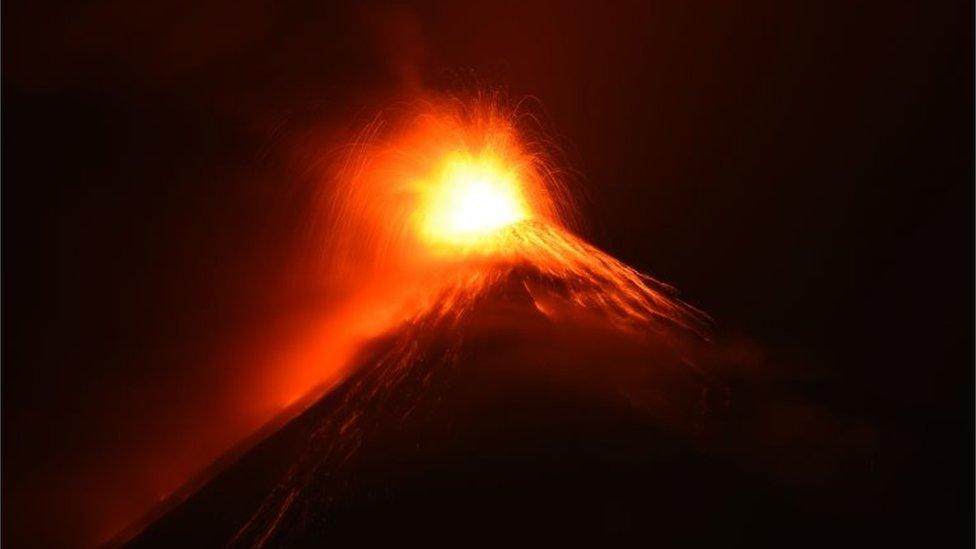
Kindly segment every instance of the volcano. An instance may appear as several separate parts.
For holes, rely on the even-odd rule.
[[[182,504],[177,505],[130,543],[133,547],[200,546],[301,546],[332,542],[434,540],[459,542],[520,539],[553,540],[635,538],[652,525],[659,535],[709,539],[732,525],[698,528],[702,516],[725,517],[748,481],[695,449],[694,436],[709,422],[715,383],[690,367],[674,339],[640,336],[609,327],[598,317],[583,315],[558,323],[538,310],[520,272],[486,294],[459,324],[437,316],[421,318],[368,346],[359,358],[356,373],[302,414],[237,460]]]
[[[709,441],[729,433],[728,394],[720,381],[687,361],[698,343],[675,333],[633,334],[607,324],[601,316],[584,314],[556,322],[538,310],[522,273],[515,273],[482,297],[462,322],[450,322],[439,316],[423,317],[372,343],[358,356],[356,373],[293,420],[239,457],[184,501],[170,502],[166,511],[128,544],[132,547],[213,546],[254,547],[299,547],[329,544],[432,543],[437,545],[483,543],[624,543],[654,541],[670,546],[688,544],[769,545],[796,530],[807,531],[811,545],[824,542],[814,527],[820,520],[837,519],[829,505],[796,508],[796,497],[766,475],[743,468],[716,450]],[[866,519],[856,530],[867,536],[872,524]]]
[[[285,546],[484,543],[679,546],[974,546],[973,287],[973,93],[972,2],[857,3],[519,2],[127,2],[49,3],[10,1],[4,72],[7,324],[2,371],[4,546],[65,548],[111,546]]]
[[[343,380],[291,420],[287,414],[269,426],[258,445],[230,453],[211,468],[209,481],[192,483],[165,502],[147,528],[131,541],[133,547],[208,546],[283,547],[402,542],[462,543],[655,541],[668,543],[774,542],[785,527],[810,529],[809,510],[791,515],[776,482],[715,450],[714,441],[724,436],[729,392],[707,339],[707,316],[676,298],[671,288],[611,257],[574,234],[561,179],[517,123],[518,116],[490,101],[428,103],[354,149],[332,182],[328,211],[330,275],[383,307],[356,306],[343,319],[381,318],[382,334],[360,344]]]

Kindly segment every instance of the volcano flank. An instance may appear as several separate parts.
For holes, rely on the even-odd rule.
[[[481,298],[469,314],[456,323],[437,316],[423,317],[372,343],[360,356],[357,372],[291,422],[234,461],[192,496],[172,508],[131,542],[132,547],[205,546],[318,546],[324,543],[428,542],[437,544],[483,542],[621,542],[646,539],[649,531],[663,543],[773,542],[784,529],[808,526],[819,515],[783,507],[784,494],[773,481],[742,470],[708,447],[708,439],[725,428],[727,392],[717,380],[686,362],[694,346],[674,333],[633,334],[610,326],[599,315],[584,313],[555,320],[541,313],[527,289],[525,273],[516,273]],[[777,523],[758,529],[756,524],[772,515]]]
[[[522,277],[514,275],[483,297],[465,318],[456,324],[437,317],[421,318],[369,346],[355,374],[301,415],[236,461],[184,503],[175,507],[132,542],[137,547],[167,546],[179,540],[199,545],[271,546],[367,540],[506,538],[516,535],[542,539],[636,534],[650,517],[668,531],[702,513],[701,506],[724,505],[721,498],[706,503],[692,490],[675,486],[674,479],[694,476],[695,484],[706,483],[723,468],[698,456],[690,443],[678,441],[707,422],[709,380],[688,367],[672,339],[640,336],[606,326],[595,314],[555,321],[538,311]]]

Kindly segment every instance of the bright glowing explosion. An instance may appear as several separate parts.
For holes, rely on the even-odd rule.
[[[418,318],[428,314],[458,319],[486,292],[514,272],[533,275],[521,281],[542,312],[553,317],[575,308],[599,312],[623,328],[660,327],[665,324],[693,328],[700,313],[668,296],[669,288],[638,272],[582,240],[572,232],[573,207],[561,173],[549,166],[546,141],[530,138],[517,113],[504,109],[495,99],[430,101],[375,121],[351,149],[338,176],[338,193],[330,197],[333,226],[329,227],[332,264],[349,277],[362,282],[369,272],[381,286],[398,288],[400,319]],[[553,299],[554,292],[566,299]]]
[[[500,229],[529,218],[531,214],[523,198],[517,175],[506,169],[496,158],[472,157],[457,152],[444,161],[418,215],[422,234],[433,244],[441,243],[469,245],[490,237]]]

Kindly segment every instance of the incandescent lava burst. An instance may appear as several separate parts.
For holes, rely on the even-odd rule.
[[[670,289],[592,246],[572,232],[574,210],[562,178],[547,160],[545,142],[528,138],[516,113],[483,99],[430,101],[375,120],[348,151],[325,199],[328,271],[339,285],[359,294],[353,314],[372,316],[374,329],[387,334],[373,355],[361,361],[347,380],[321,401],[328,411],[316,417],[305,448],[270,495],[231,540],[231,545],[256,546],[292,543],[313,517],[320,517],[351,488],[343,481],[353,458],[383,426],[407,417],[435,386],[443,387],[453,364],[476,359],[469,346],[482,312],[515,295],[514,318],[506,318],[508,329],[537,326],[539,319],[581,321],[596,332],[609,330],[624,337],[697,331],[702,314],[668,295]],[[655,342],[681,339],[665,336]],[[672,363],[686,364],[681,356]]]
[[[628,329],[675,327],[697,330],[702,314],[671,296],[669,287],[627,266],[573,234],[574,206],[561,174],[548,161],[545,140],[529,138],[522,122],[527,118],[501,106],[495,98],[481,96],[473,100],[429,100],[373,122],[346,156],[331,198],[330,257],[337,272],[362,280],[370,276],[400,289],[398,311],[402,319],[414,319],[430,315],[457,320],[493,285],[515,273],[542,313],[552,316],[578,309],[597,311],[616,325]]]

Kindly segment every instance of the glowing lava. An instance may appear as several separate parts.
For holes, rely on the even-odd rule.
[[[585,242],[572,232],[573,206],[560,173],[549,165],[545,140],[528,138],[532,130],[519,126],[523,119],[494,100],[481,97],[474,100],[431,100],[373,122],[347,156],[338,177],[337,194],[330,197],[332,225],[328,230],[332,245],[330,255],[333,267],[359,282],[372,276],[380,286],[397,288],[401,321],[431,315],[460,319],[485,292],[516,272],[540,311],[553,317],[575,308],[596,311],[618,325],[632,328],[674,325],[694,329],[700,313],[669,296],[670,289]]]
[[[529,218],[531,215],[523,197],[517,174],[508,169],[493,157],[474,157],[461,153],[456,153],[445,160],[435,182],[431,186],[423,206],[418,214],[421,234],[433,244],[443,243],[461,245],[469,245],[490,237],[500,229]]]

